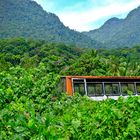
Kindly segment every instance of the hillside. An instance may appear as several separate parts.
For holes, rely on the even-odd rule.
[[[22,37],[27,38],[37,39],[46,40],[52,42],[61,42],[69,44],[74,44],[81,47],[93,47],[98,48],[102,46],[101,44],[80,33],[73,30],[70,30],[67,26],[66,28],[63,24],[55,14],[49,13],[43,10],[42,7],[35,2],[30,0],[0,0],[0,38]]]
[[[101,42],[108,47],[121,47],[125,46],[130,47],[135,45],[140,44],[140,11],[140,7],[137,8],[132,11],[131,11],[125,19],[112,18],[107,21],[101,28],[94,30],[92,30],[88,32],[83,32],[90,37],[95,39],[96,40]]]
[[[39,63],[44,63],[46,68],[46,72],[53,72],[58,73],[68,65],[72,64],[71,63],[71,60],[76,59],[84,52],[84,49],[80,48],[77,48],[76,46],[61,44],[63,43],[50,43],[43,41],[20,38],[16,38],[12,39],[13,38],[9,39],[0,39],[0,71],[5,70],[6,70],[10,67],[15,66],[21,66],[27,68],[31,68],[36,67],[41,64]]]
[[[63,43],[49,43],[45,41],[35,40],[21,38],[11,39],[13,38],[9,39],[0,39],[0,71],[7,70],[11,67],[21,66],[22,67],[27,69],[32,68],[38,67],[41,64],[43,64],[45,68],[46,73],[54,72],[55,73],[62,75],[100,75],[125,76],[123,75],[130,76],[135,76],[140,74],[140,45],[134,47],[128,48],[123,47],[119,49],[100,49],[96,50],[79,48],[75,46],[62,44]]]

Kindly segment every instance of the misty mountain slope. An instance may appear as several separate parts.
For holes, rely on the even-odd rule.
[[[61,42],[69,44],[74,44],[78,46],[87,47],[93,47],[97,48],[102,46],[102,44],[81,33],[71,30],[67,27],[66,28],[63,24],[55,14],[49,13],[43,10],[42,7],[35,2],[30,0],[0,0],[0,38],[21,37],[46,40],[53,42]]]
[[[129,46],[127,47],[133,46],[139,44],[140,44],[140,7],[138,7],[138,8],[131,11],[125,19],[112,18],[106,22],[105,23],[101,28],[94,30],[92,30],[88,32],[85,32],[83,33],[90,37],[95,39],[96,40],[101,42],[108,47],[120,47]]]

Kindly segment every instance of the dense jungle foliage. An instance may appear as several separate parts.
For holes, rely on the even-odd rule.
[[[122,139],[123,140],[131,139],[136,140],[140,138],[140,97],[138,96],[133,97],[131,96],[126,99],[121,97],[116,101],[112,99],[108,99],[104,101],[97,102],[92,100],[86,96],[82,97],[78,94],[72,97],[67,96],[66,93],[61,93],[56,90],[60,79],[60,75],[69,75],[67,74],[76,75],[140,75],[140,46],[136,46],[132,48],[127,48],[112,50],[101,49],[97,50],[83,49],[68,45],[55,43],[50,43],[42,41],[37,41],[20,38],[15,39],[6,39],[0,40],[0,139],[5,140],[20,140],[25,139],[38,140],[85,140],[102,139],[111,140],[113,139],[118,140]]]
[[[40,41],[28,40],[21,38],[17,38],[13,39],[4,39],[0,40],[0,71],[2,70],[6,70],[12,66],[20,66],[28,69],[29,68],[37,67],[39,64],[40,63],[44,63],[47,72],[53,72],[58,73],[68,65],[72,64],[71,63],[71,60],[76,59],[84,52],[84,49],[78,48],[68,45],[56,43],[48,43],[44,41]]]
[[[0,71],[4,70],[8,70],[11,66],[20,66],[24,68],[31,68],[38,67],[40,63],[44,64],[47,72],[54,72],[61,75],[114,75],[112,76],[128,75],[133,76],[140,75],[140,46],[136,46],[131,48],[109,49],[97,49],[99,50],[89,49],[79,48],[71,45],[67,45],[59,43],[50,43],[43,41],[37,41],[28,39],[20,38],[15,38],[13,39],[1,39],[0,42]]]
[[[69,75],[97,75],[120,76],[136,76],[140,75],[140,46],[136,46],[132,48],[128,48],[114,49],[108,49],[104,50],[104,49],[95,50],[91,50],[86,53],[82,54],[76,61],[74,60],[72,64],[65,70],[64,74]]]

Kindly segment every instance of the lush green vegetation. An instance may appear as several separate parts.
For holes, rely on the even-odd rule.
[[[51,43],[20,38],[8,39],[0,40],[0,139],[5,140],[9,139],[14,140],[30,139],[67,140],[75,139],[76,140],[103,139],[110,140],[114,139],[118,140],[133,139],[135,140],[140,138],[140,96],[131,97],[124,99],[121,97],[116,101],[109,99],[100,102],[94,101],[86,97],[82,97],[78,94],[73,97],[69,97],[64,93],[59,93],[57,89],[58,83],[61,75],[69,74],[76,75],[140,75],[140,46],[115,50],[89,50],[81,49],[68,45],[55,43]]]
[[[0,38],[9,38],[9,39],[0,39],[0,140],[70,140],[126,140],[131,139],[136,140],[140,139],[140,96],[131,97],[131,96],[126,99],[121,97],[116,101],[112,99],[108,99],[104,101],[96,102],[85,96],[83,97],[77,93],[72,97],[67,96],[66,93],[59,92],[58,84],[60,79],[60,75],[108,75],[121,76],[119,75],[135,76],[140,75],[140,46],[136,46],[131,48],[111,49],[103,49],[103,44],[108,47],[131,46],[140,42],[139,33],[139,27],[140,7],[129,14],[125,20],[121,20],[114,18],[106,22],[101,29],[84,34],[65,27],[56,15],[45,11],[35,2],[31,0],[0,0]],[[86,49],[75,47],[77,46],[81,47],[101,48],[97,50]],[[25,37],[23,38],[11,38],[12,37]],[[32,39],[38,39],[36,41]],[[60,43],[62,42],[67,44]]]
[[[140,20],[139,22],[140,16],[140,5],[139,7],[133,10],[129,13],[125,19],[121,19],[117,18],[114,17],[105,22],[103,26],[98,29],[89,31],[90,32],[85,32],[85,34],[94,39],[102,43],[106,46],[110,48],[115,48],[127,46],[127,47],[131,47],[140,43],[140,37],[139,39],[140,33]]]
[[[74,30],[72,30],[67,27],[60,21],[59,17],[52,13],[50,13],[46,12],[43,8],[34,1],[32,0],[1,0],[0,3],[0,38],[4,38],[21,37],[35,39],[42,39],[46,41],[46,40],[50,42],[62,42],[68,44],[72,44],[82,47],[80,46],[87,47],[98,47],[98,48],[102,46],[102,43],[100,43],[81,33]]]
[[[136,46],[132,48],[110,49],[100,49],[96,51],[97,50],[91,50],[86,53],[82,54],[76,61],[74,60],[72,65],[68,66],[66,70],[65,68],[64,74],[69,75],[99,75],[118,76],[136,76],[140,75],[140,46]]]
[[[67,45],[60,43],[48,43],[44,41],[37,41],[26,39],[20,38],[16,38],[14,39],[4,39],[0,40],[0,71],[2,70],[6,70],[10,67],[13,66],[21,66],[25,68],[30,68],[37,67],[40,63],[44,63],[44,64],[46,67],[47,72],[54,72],[58,73],[68,65],[72,64],[71,63],[71,60],[76,59],[84,52],[84,49],[78,48],[74,46]]]
[[[136,46],[132,48],[109,49],[100,49],[96,50],[86,49],[77,48],[77,47],[71,45],[67,45],[60,43],[50,43],[43,41],[36,41],[28,39],[20,38],[16,38],[12,39],[4,39],[0,40],[0,71],[4,70],[8,70],[11,66],[20,66],[28,69],[29,68],[37,67],[41,62],[45,65],[47,73],[48,72],[54,72],[58,74],[65,75],[114,75],[118,76],[123,75],[128,75],[132,76],[135,75],[140,75],[140,46]]]
[[[66,94],[59,93],[54,89],[56,89],[59,78],[56,74],[50,73],[46,73],[45,65],[40,65],[38,68],[26,69],[20,67],[12,68],[8,71],[4,71],[0,73],[0,139],[10,140],[25,139],[47,139],[51,140],[58,139],[62,139],[66,140],[75,139],[87,140],[92,139],[117,139],[115,140],[124,139],[138,139],[140,136],[140,118],[139,120],[140,112],[140,97],[130,97],[126,99],[121,98],[117,101],[110,99],[103,101],[99,102],[93,101],[85,97],[77,96],[71,97],[67,97]]]

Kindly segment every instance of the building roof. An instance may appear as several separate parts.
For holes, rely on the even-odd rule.
[[[124,79],[128,80],[126,79],[131,80],[131,79],[133,80],[137,79],[135,80],[140,80],[140,76],[63,76],[64,79],[64,77],[68,78],[72,78],[85,79],[113,79],[111,80],[115,79],[113,80],[117,79],[115,80],[119,79],[126,80]]]

